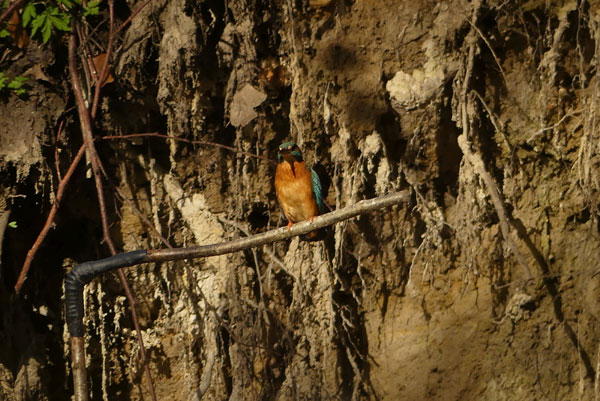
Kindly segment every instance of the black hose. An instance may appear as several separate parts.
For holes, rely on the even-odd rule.
[[[84,287],[93,279],[100,274],[119,268],[126,267],[142,263],[147,260],[147,250],[139,250],[116,255],[108,258],[95,261],[91,261],[80,264],[74,267],[68,274],[65,280],[65,289],[66,319],[70,335],[73,337],[83,337],[84,333],[83,320],[84,311],[83,292]]]

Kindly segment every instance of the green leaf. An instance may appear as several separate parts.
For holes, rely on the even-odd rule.
[[[4,38],[10,36],[10,32],[8,30],[4,29],[0,29],[0,38]]]
[[[0,72],[0,90],[2,90],[5,86],[6,88],[6,80],[7,82],[9,78],[5,76],[6,75],[2,72]]]
[[[17,223],[16,221],[12,221],[8,223],[8,225],[9,227],[15,229],[13,228],[17,228]]]
[[[73,8],[72,7],[72,2],[69,0],[58,0],[58,2],[64,5],[69,9]]]
[[[8,88],[13,89],[20,89],[28,79],[27,77],[21,76],[16,76],[7,86]]]
[[[36,9],[34,3],[27,3],[24,8],[23,10],[22,21],[22,26],[26,28],[33,17],[34,19],[37,15]]]
[[[60,13],[60,12],[59,8],[51,6],[48,6],[46,10],[47,14],[50,15],[59,15]]]
[[[90,15],[98,15],[99,13],[99,7],[100,1],[90,1],[84,9],[84,13],[83,16],[86,17]]]
[[[46,16],[45,14],[41,14],[36,17],[32,22],[31,27],[32,25],[31,36],[33,37],[39,28],[44,24],[46,20]]]
[[[47,43],[51,35],[52,31],[52,23],[50,19],[46,17],[44,25],[41,30],[43,42],[44,44]]]
[[[65,15],[60,17],[58,17],[51,15],[49,17],[52,22],[52,23],[56,29],[63,31],[70,31],[71,29],[69,25],[70,21],[69,22],[69,17]]]
[[[36,16],[32,22],[32,27],[34,28],[38,28],[42,26],[46,18],[46,14],[44,13],[37,16]]]
[[[68,16],[64,16],[66,17],[65,19],[51,15],[50,14],[49,18],[55,28],[62,31],[70,31],[71,29],[69,25],[69,20]]]

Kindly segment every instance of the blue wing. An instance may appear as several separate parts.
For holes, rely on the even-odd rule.
[[[323,199],[322,188],[319,176],[312,168],[309,168],[311,173],[311,178],[313,190],[319,211],[320,213],[324,213],[326,211]]]

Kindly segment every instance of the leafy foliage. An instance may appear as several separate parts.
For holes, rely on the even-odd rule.
[[[41,36],[42,43],[46,44],[54,34],[71,31],[71,18],[84,18],[100,14],[101,1],[91,0],[84,5],[82,0],[28,0],[24,4],[20,15],[20,25],[29,32],[30,37]],[[17,76],[11,79],[0,71],[0,93],[6,92],[21,96],[27,93],[26,85],[27,77]],[[0,40],[7,38],[14,37],[15,26],[19,26],[13,22],[12,25],[6,24],[0,25]],[[9,4],[8,0],[0,0],[0,10],[8,8]]]
[[[60,10],[58,6],[50,3],[46,3],[42,10],[38,13],[35,2],[28,2],[23,9],[22,23],[25,28],[30,27],[32,38],[39,31],[42,35],[42,39],[43,43],[47,43],[51,36],[52,32],[57,30],[66,32],[70,31],[70,15]],[[62,3],[66,0],[61,0],[60,3]]]
[[[27,1],[23,7],[21,19],[23,28],[28,28],[31,38],[40,33],[43,44],[47,43],[54,33],[59,32],[71,32],[70,26],[72,15],[77,15],[83,18],[100,14],[100,1],[88,1],[85,6],[81,0],[47,0],[45,1]],[[11,35],[10,31],[4,26],[0,28],[0,39],[8,37]],[[5,8],[9,5],[5,1],[0,4],[0,8]]]
[[[2,72],[0,72],[0,92],[7,90],[17,95],[23,95],[26,93],[25,82],[29,79],[22,76],[18,76],[12,79],[8,77]]]
[[[90,15],[98,15],[99,13],[99,9],[100,1],[89,1],[86,6],[83,6],[83,17],[86,17]],[[81,0],[76,0],[77,4],[81,4]]]

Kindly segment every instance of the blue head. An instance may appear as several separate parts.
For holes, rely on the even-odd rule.
[[[302,154],[298,145],[294,142],[285,142],[280,145],[277,156],[277,161],[280,163],[284,161],[284,160],[290,162],[293,166],[293,162],[299,162],[303,161]]]

